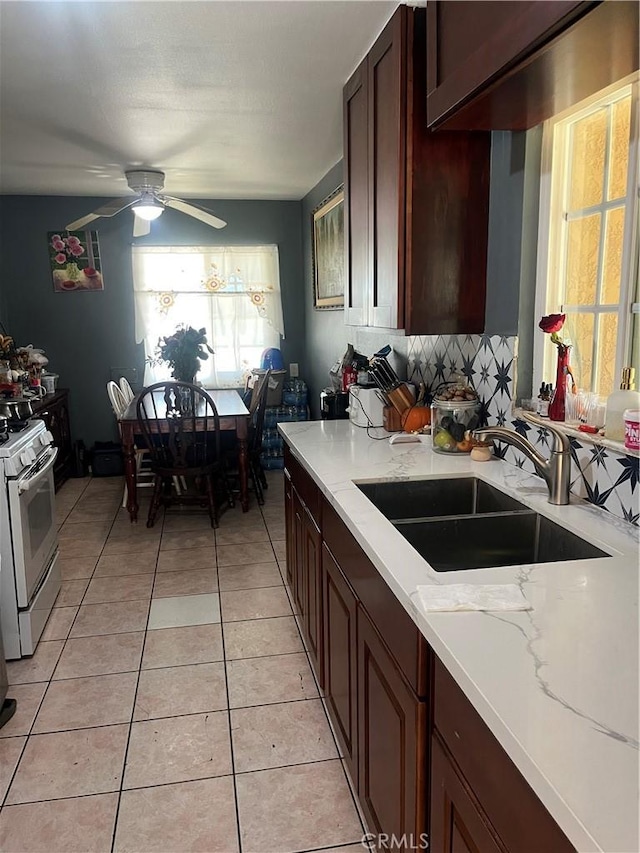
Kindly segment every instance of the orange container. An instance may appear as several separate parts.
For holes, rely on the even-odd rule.
[[[404,432],[413,432],[431,424],[431,411],[429,407],[423,406],[413,405],[401,415],[401,421]]]

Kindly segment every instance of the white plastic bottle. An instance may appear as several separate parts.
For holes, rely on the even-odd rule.
[[[631,367],[625,367],[622,372],[622,381],[619,389],[608,396],[605,420],[605,437],[615,441],[624,441],[624,410],[640,408],[640,392],[635,390],[635,369]]]

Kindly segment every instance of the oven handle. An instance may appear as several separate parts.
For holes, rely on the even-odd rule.
[[[58,447],[51,447],[28,471],[25,476],[17,481],[18,495],[28,491],[37,485],[47,474],[53,466],[58,454]]]

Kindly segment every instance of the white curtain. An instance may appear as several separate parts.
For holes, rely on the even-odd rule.
[[[284,335],[277,246],[209,247],[160,247],[134,246],[132,250],[135,309],[136,342],[144,342],[146,357],[154,357],[160,337],[172,334],[180,323],[206,329],[207,339],[214,352],[202,365],[197,378],[205,387],[220,388],[242,385],[247,372],[260,364],[260,356],[265,348],[278,346]],[[148,384],[169,377],[170,372],[166,364],[146,365],[144,383]]]

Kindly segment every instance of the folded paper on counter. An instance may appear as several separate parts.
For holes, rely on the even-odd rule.
[[[451,584],[447,585],[421,585],[417,587],[417,597],[423,609],[428,612],[447,611],[515,611],[531,609],[531,605],[527,600],[519,586],[515,584],[486,584],[482,585],[462,584]]]

